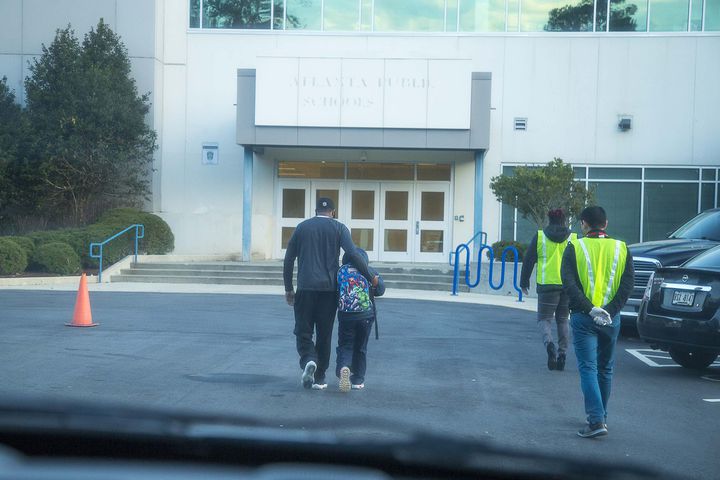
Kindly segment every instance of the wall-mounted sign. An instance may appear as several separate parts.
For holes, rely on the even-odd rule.
[[[440,59],[373,59],[341,58],[328,59],[308,58],[259,57],[256,70],[256,90],[255,123],[262,126],[353,127],[378,128],[470,129],[471,73],[470,60]]]
[[[219,161],[219,147],[218,143],[203,143],[202,148],[202,165],[218,165]]]

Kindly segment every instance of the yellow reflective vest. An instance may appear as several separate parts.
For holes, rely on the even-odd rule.
[[[537,244],[537,259],[536,280],[538,285],[562,285],[561,276],[561,266],[563,254],[569,242],[577,239],[577,233],[571,233],[569,240],[558,243],[551,240],[545,235],[543,230],[539,230]]]
[[[627,256],[627,246],[623,241],[607,238],[596,238],[586,237],[581,239],[576,239],[572,241],[575,253],[578,274],[585,295],[594,306],[602,307],[608,304],[614,297],[618,290],[625,268]]]

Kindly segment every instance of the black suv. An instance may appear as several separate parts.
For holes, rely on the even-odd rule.
[[[651,275],[657,268],[680,265],[691,258],[707,250],[720,244],[720,207],[702,212],[679,228],[665,240],[647,242],[630,245],[629,248],[633,256],[633,263],[635,278],[634,290],[621,313],[622,326],[634,328],[637,322],[638,313],[641,301]]]

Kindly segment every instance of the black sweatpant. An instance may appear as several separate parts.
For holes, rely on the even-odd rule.
[[[367,350],[368,340],[371,333],[374,317],[365,316],[364,318],[352,319],[339,319],[338,338],[336,369],[336,375],[340,378],[340,369],[343,367],[349,367],[351,371],[351,383],[355,385],[363,384],[365,379],[367,360]],[[347,314],[346,317],[352,316],[352,314]]]
[[[332,335],[335,315],[337,307],[337,293],[333,291],[323,291],[297,290],[294,303],[296,347],[300,358],[300,368],[304,369],[308,361],[314,361],[317,365],[315,376],[315,383],[321,384],[325,383],[325,373],[328,368],[332,346]],[[316,337],[313,343],[313,333]]]

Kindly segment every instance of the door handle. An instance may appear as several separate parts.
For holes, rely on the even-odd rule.
[[[416,235],[419,235],[420,231],[420,222],[418,221],[416,221],[415,230]]]

